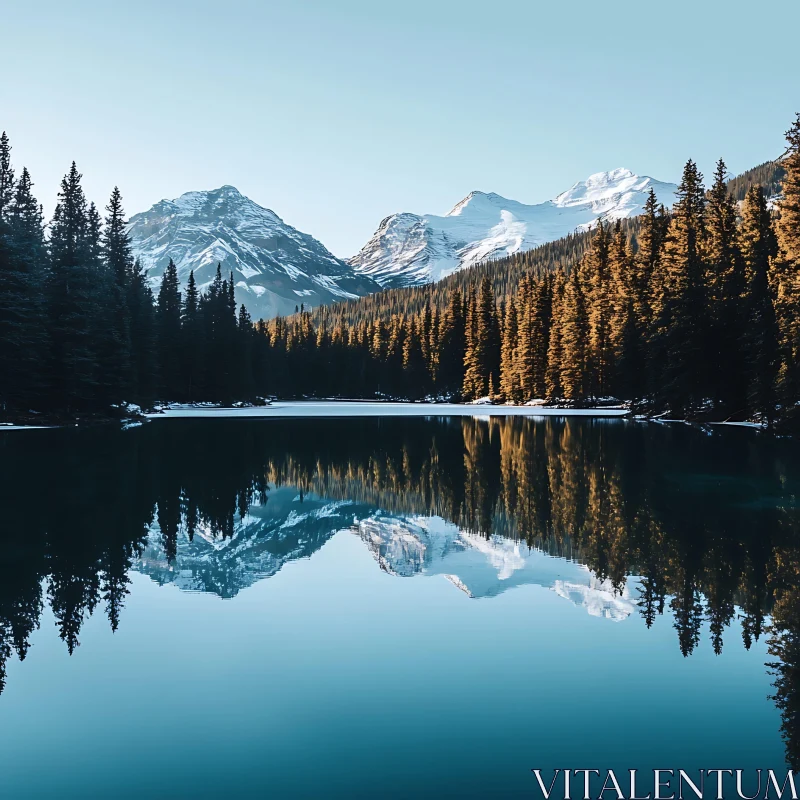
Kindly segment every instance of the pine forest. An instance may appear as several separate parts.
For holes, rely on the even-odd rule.
[[[46,225],[27,169],[16,172],[7,135],[0,138],[0,415],[11,420],[32,415],[101,416],[127,402],[147,408],[159,402],[255,402],[264,397],[291,398],[315,397],[539,403],[583,407],[623,401],[640,414],[702,420],[749,420],[796,429],[800,411],[800,113],[788,131],[786,155],[732,179],[720,159],[707,187],[694,161],[685,164],[675,206],[666,210],[652,190],[642,216],[597,227],[516,255],[457,273],[434,285],[391,290],[315,310],[299,307],[293,316],[255,322],[234,300],[233,276],[222,272],[201,292],[191,274],[183,291],[171,261],[154,291],[142,266],[133,259],[120,190],[115,189],[103,212],[86,198],[75,163],[62,180],[53,219]]]

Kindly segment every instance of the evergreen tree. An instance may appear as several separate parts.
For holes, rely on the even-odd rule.
[[[609,250],[609,269],[611,304],[609,331],[613,369],[609,382],[609,387],[613,396],[634,399],[642,396],[645,389],[643,381],[644,358],[636,311],[637,294],[636,287],[637,276],[633,257],[627,238],[618,220]]]
[[[552,322],[552,284],[550,279],[546,276],[534,282],[534,289],[532,293],[532,325],[531,330],[532,338],[533,372],[532,395],[537,398],[543,398],[546,394],[546,379],[547,363]]]
[[[127,305],[130,317],[132,382],[134,387],[134,400],[145,408],[151,406],[156,396],[157,380],[157,341],[156,318],[153,295],[147,281],[146,273],[137,259],[132,266],[127,291]]]
[[[125,217],[119,188],[115,187],[107,207],[106,225],[101,238],[105,263],[102,278],[97,287],[102,296],[103,317],[102,324],[104,331],[99,350],[99,359],[101,394],[103,400],[108,403],[135,396],[137,392],[131,362],[131,322],[128,304],[128,294],[133,262],[129,237],[126,230]]]
[[[161,397],[166,400],[180,399],[181,389],[181,295],[175,263],[170,259],[163,275],[157,301],[156,318],[158,374]]]
[[[689,160],[685,166],[666,240],[663,258],[663,281],[655,301],[655,336],[659,339],[654,350],[665,355],[660,370],[660,385],[657,391],[659,398],[672,412],[683,416],[699,409],[708,392],[706,354],[707,328],[705,286],[705,202],[702,177],[693,161]]]
[[[51,380],[50,400],[54,408],[84,410],[96,407],[98,359],[97,355],[98,337],[96,322],[103,312],[99,306],[97,258],[99,246],[96,214],[90,217],[81,183],[81,176],[74,161],[69,172],[63,179],[50,230],[50,268],[47,292],[47,311],[52,349],[49,372]]]
[[[404,324],[405,328],[405,334],[403,344],[403,365],[405,389],[404,393],[409,399],[416,400],[420,399],[425,395],[427,370],[423,353],[421,332],[414,319],[406,319]]]
[[[520,401],[520,394],[515,367],[515,356],[518,338],[517,314],[515,301],[512,296],[504,316],[501,351],[500,378],[500,393],[505,402],[516,403]]]
[[[15,175],[11,160],[11,148],[9,138],[4,130],[0,137],[0,220],[4,219],[8,213],[14,196],[15,179]]]
[[[450,296],[448,306],[441,318],[438,340],[439,352],[437,360],[439,367],[437,373],[437,386],[440,392],[449,397],[456,397],[461,394],[464,376],[466,329],[463,298],[459,289],[455,289]]]
[[[481,367],[480,360],[481,354],[478,342],[478,303],[475,285],[471,284],[465,300],[465,331],[466,341],[464,353],[464,361],[463,386],[462,393],[465,399],[471,400],[481,396]]]
[[[42,372],[42,361],[45,354],[43,291],[47,262],[41,211],[32,194],[32,184],[28,171],[24,168],[4,216],[0,216],[0,343],[0,407],[26,410],[40,405],[45,382]],[[0,163],[3,158],[0,146]]]
[[[563,387],[561,381],[561,371],[564,358],[562,343],[562,327],[564,315],[564,284],[563,275],[557,275],[553,285],[552,316],[551,334],[548,349],[545,382],[545,397],[552,400],[560,399],[563,395]]]
[[[580,274],[586,287],[587,306],[589,311],[589,349],[587,353],[589,375],[591,382],[590,393],[595,396],[604,396],[608,394],[613,373],[613,355],[610,332],[612,292],[609,259],[610,238],[604,224],[600,220],[595,231],[590,249],[584,258],[580,268]]]
[[[774,259],[772,269],[776,295],[775,304],[781,338],[782,360],[780,375],[781,398],[786,405],[794,404],[800,395],[800,112],[786,135],[787,143],[787,154],[781,163],[786,172],[782,181],[782,195],[776,227],[778,254]]]
[[[641,336],[647,336],[652,322],[652,290],[653,282],[660,273],[661,259],[665,230],[655,192],[651,187],[643,210],[638,238],[638,248],[633,262],[631,286],[637,322],[637,328]]]
[[[727,188],[727,170],[721,158],[717,164],[712,187],[709,192],[705,210],[706,232],[706,298],[709,309],[709,336],[704,357],[715,391],[715,406],[726,415],[744,413],[746,404],[744,379],[741,368],[740,335],[742,320],[741,298],[744,293],[744,273],[738,244],[737,211],[734,201]]]
[[[252,359],[253,351],[254,330],[251,317],[243,303],[239,310],[237,326],[238,330],[238,344],[236,351],[238,362],[235,374],[237,383],[236,397],[242,400],[249,400],[253,398],[255,384]]]
[[[518,339],[515,344],[514,363],[515,376],[514,380],[520,401],[526,401],[534,397],[535,371],[534,312],[535,302],[534,291],[531,279],[527,276],[522,276],[517,293],[518,323]]]
[[[563,297],[560,324],[560,344],[562,355],[560,375],[560,383],[564,398],[573,402],[581,402],[587,397],[588,385],[587,352],[589,348],[589,322],[578,270],[574,269],[566,281]]]
[[[202,327],[200,323],[200,297],[193,271],[191,269],[184,295],[181,318],[181,352],[183,391],[187,399],[191,402],[196,399],[203,385],[203,368],[202,355],[204,346]]]
[[[776,382],[779,364],[779,336],[769,276],[770,261],[777,254],[777,244],[766,199],[761,186],[753,186],[747,191],[742,210],[741,247],[746,273],[747,289],[744,302],[744,323],[742,327],[742,346],[746,367],[744,374],[747,383],[748,401],[748,410],[757,412],[770,424],[774,421],[776,400]]]

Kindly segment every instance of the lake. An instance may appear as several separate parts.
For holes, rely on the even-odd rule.
[[[531,769],[730,768],[783,770],[800,765],[800,454],[796,444],[748,430],[592,418],[433,416],[413,417],[157,419],[128,431],[100,427],[0,432],[0,796],[17,798],[248,797],[540,797]]]

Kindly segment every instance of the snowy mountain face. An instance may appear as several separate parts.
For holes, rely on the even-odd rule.
[[[525,251],[575,232],[592,228],[601,218],[610,222],[642,213],[649,191],[653,188],[659,202],[670,208],[675,201],[676,185],[657,181],[622,168],[593,175],[551,200],[540,204],[528,205],[504,198],[494,193],[472,192],[444,216],[399,213],[385,218],[371,239],[350,262],[355,271],[374,280],[383,287],[412,286],[436,281],[454,272],[485,261]]]
[[[319,241],[287,224],[275,213],[258,205],[230,185],[215,190],[189,192],[174,200],[162,200],[150,209],[131,218],[129,228],[134,254],[147,270],[155,290],[171,257],[176,265],[181,283],[184,288],[190,271],[194,270],[198,286],[202,288],[212,281],[219,263],[225,278],[233,271],[237,303],[244,303],[254,319],[290,313],[301,303],[313,307],[341,299],[359,297],[381,288],[367,276],[356,274],[349,265],[332,255]]]
[[[319,241],[285,223],[276,213],[255,203],[229,185],[210,191],[189,192],[174,200],[164,200],[130,219],[129,228],[134,254],[148,271],[155,291],[170,257],[175,263],[183,287],[192,269],[201,290],[212,280],[219,263],[226,278],[233,271],[237,301],[246,305],[254,319],[291,313],[302,303],[310,307],[369,294],[384,288],[426,284],[478,263],[524,251],[595,225],[599,219],[611,221],[640,214],[652,186],[660,202],[671,208],[677,186],[634,174],[625,168],[593,175],[548,202],[528,206],[493,193],[472,192],[444,216],[399,213],[385,218],[372,238],[349,263],[336,258]]]

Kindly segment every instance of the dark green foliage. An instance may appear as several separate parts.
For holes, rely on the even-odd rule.
[[[746,291],[743,300],[742,352],[746,363],[743,373],[748,393],[748,402],[751,408],[760,413],[771,423],[775,416],[776,396],[775,386],[779,363],[779,334],[774,306],[773,291],[769,282],[770,261],[777,254],[777,243],[764,193],[760,186],[752,186],[748,192],[743,205],[741,236],[742,257],[745,269]]]
[[[50,321],[50,337],[51,351],[49,375],[52,401],[68,409],[89,410],[97,408],[98,356],[100,337],[98,322],[103,312],[99,288],[103,283],[98,255],[100,246],[96,219],[91,217],[81,185],[81,177],[74,162],[64,178],[50,231],[50,269],[47,290],[47,314]]]
[[[157,347],[158,356],[160,396],[168,400],[174,400],[178,398],[181,382],[181,296],[176,268],[171,258],[163,275],[157,300],[156,313]]]
[[[0,343],[0,408],[23,408],[34,405],[45,387],[42,361],[46,354],[46,345],[44,325],[44,288],[47,260],[41,212],[31,192],[32,185],[28,171],[24,169],[0,217]],[[2,140],[0,140],[0,173],[3,168]]]

